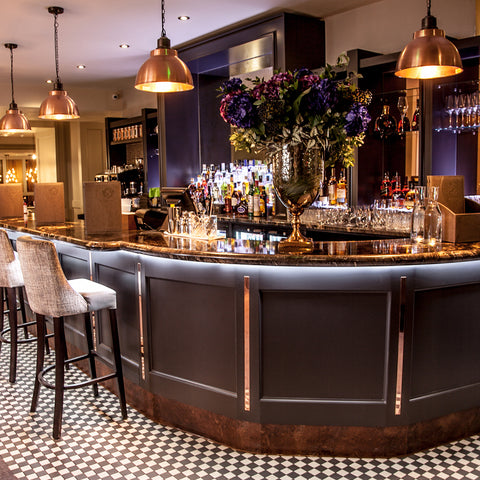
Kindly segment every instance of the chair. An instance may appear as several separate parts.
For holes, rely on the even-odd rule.
[[[27,322],[25,308],[23,293],[23,287],[24,283],[22,274],[20,264],[5,230],[0,229],[0,293],[1,297],[0,301],[1,305],[0,336],[0,348],[3,343],[10,343],[11,347],[10,352],[10,362],[9,381],[13,384],[16,380],[17,356],[18,344],[36,341],[35,337],[29,337],[28,332],[28,326],[36,324],[33,322]],[[4,329],[4,315],[8,313],[9,326]],[[17,318],[17,311],[20,310],[22,315],[22,323],[18,325]],[[18,339],[18,329],[24,329],[24,339]],[[5,311],[5,302],[8,308]],[[17,297],[19,305],[17,308]]]
[[[110,288],[86,279],[78,279],[67,281],[59,261],[54,244],[50,241],[37,239],[27,236],[17,238],[17,249],[24,280],[26,293],[29,305],[36,316],[38,341],[36,374],[31,406],[32,414],[36,409],[41,385],[55,390],[53,438],[58,440],[61,435],[64,390],[93,385],[94,396],[98,396],[98,383],[113,378],[117,379],[120,406],[123,420],[127,418],[127,413],[116,314],[116,292]],[[94,348],[90,312],[108,309],[111,331],[113,359],[114,357],[113,373],[97,377],[95,359],[109,365],[106,360],[98,355]],[[66,344],[64,326],[64,317],[83,314],[87,347],[87,353],[74,358],[66,359]],[[65,384],[65,365],[88,358],[92,378],[86,381],[74,384]],[[44,369],[44,349],[45,319],[52,316],[54,328],[55,364]],[[55,368],[55,382],[51,383],[45,377],[46,373]]]

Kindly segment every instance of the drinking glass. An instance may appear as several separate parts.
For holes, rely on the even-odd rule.
[[[447,96],[445,100],[446,110],[449,116],[448,129],[454,129],[454,124],[452,118],[453,114],[455,111],[455,95],[451,94]]]

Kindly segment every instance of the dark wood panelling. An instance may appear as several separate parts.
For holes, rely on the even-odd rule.
[[[232,392],[236,391],[236,338],[234,289],[225,287],[194,284],[151,278],[147,282],[148,312],[150,340],[149,346],[152,372],[177,377],[180,381],[185,380]]]
[[[140,329],[138,291],[136,273],[136,255],[122,255],[117,252],[109,252],[95,256],[95,281],[96,281],[115,290],[117,294],[117,315],[119,327],[120,346],[124,367],[124,372],[127,377],[135,381],[139,381],[140,371]],[[103,311],[97,321],[97,338],[98,348],[102,355],[110,356],[111,348],[111,342],[110,329],[108,321],[108,313]]]
[[[412,398],[445,392],[449,390],[474,384],[480,382],[480,372],[477,367],[480,362],[480,324],[478,316],[480,309],[480,283],[470,285],[454,286],[416,292],[413,330],[411,386],[411,394]]]
[[[262,292],[262,397],[277,398],[331,400],[340,399],[385,401],[385,371],[388,354],[387,336],[389,321],[389,307],[388,296],[384,293],[320,292]],[[310,335],[303,335],[307,330]]]

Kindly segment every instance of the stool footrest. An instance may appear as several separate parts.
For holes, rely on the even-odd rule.
[[[118,373],[115,372],[110,374],[99,377],[92,378],[86,381],[74,384],[65,384],[63,388],[66,390],[73,389],[95,384],[101,382],[118,377]],[[55,365],[50,365],[42,370],[38,375],[38,381],[44,386],[51,389],[55,389],[55,384],[50,382],[43,377],[49,371],[55,369]],[[93,356],[97,358],[104,363],[107,364],[106,360],[101,357],[95,352],[91,352],[90,354],[85,354],[72,358],[70,358],[64,361],[64,364],[68,364],[82,360],[87,359]]]
[[[4,343],[10,344],[11,340],[4,335],[9,332],[10,332],[11,328],[7,327],[0,332],[0,341]],[[32,321],[32,322],[23,323],[17,325],[17,329],[21,329],[29,326],[36,325],[36,321]],[[27,339],[21,339],[17,340],[18,345],[19,344],[24,343],[29,343],[35,341],[36,341],[36,337],[32,337]],[[45,335],[47,339],[53,337],[53,333]]]

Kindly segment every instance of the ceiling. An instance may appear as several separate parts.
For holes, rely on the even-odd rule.
[[[44,84],[47,79],[55,79],[53,16],[47,12],[47,6],[61,6],[66,10],[59,18],[59,48],[60,78],[67,85],[88,84],[135,76],[140,65],[145,61],[161,33],[161,0],[65,0],[40,2],[36,0],[12,0],[2,2],[2,14],[0,20],[1,43],[17,43],[18,47],[14,52],[14,64],[15,84]],[[266,12],[287,11],[303,13],[322,18],[375,2],[380,0],[236,0],[166,0],[166,32],[173,45],[179,45],[214,31]],[[8,85],[10,68],[9,50],[5,48],[2,57],[0,49],[0,85]],[[178,21],[179,15],[188,15],[191,20],[184,22]],[[123,42],[131,46],[127,49],[118,48]],[[82,63],[87,67],[82,71],[75,67]]]

